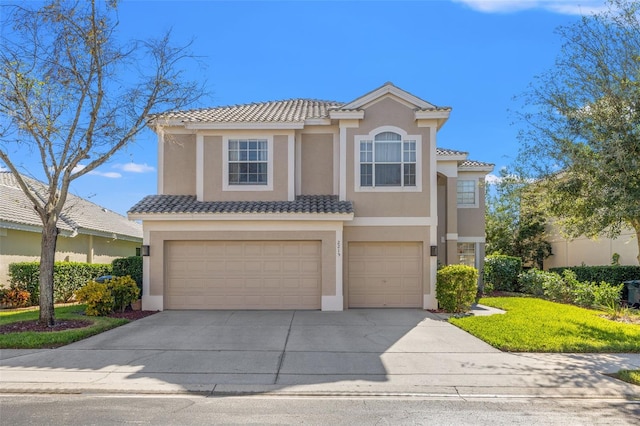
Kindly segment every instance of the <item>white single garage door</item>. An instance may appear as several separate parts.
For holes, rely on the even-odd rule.
[[[321,309],[321,241],[169,241],[165,247],[166,280],[164,305],[166,309]]]
[[[349,252],[348,271],[348,306],[354,308],[375,307],[423,307],[422,272],[422,243],[416,242],[350,242],[348,248]]]

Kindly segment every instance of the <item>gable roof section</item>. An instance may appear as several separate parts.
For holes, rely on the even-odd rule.
[[[233,215],[236,219],[245,220],[247,215],[258,215],[265,219],[270,215],[283,215],[283,219],[310,215],[338,216],[338,220],[350,220],[353,216],[353,204],[349,201],[339,201],[338,197],[333,195],[299,196],[294,201],[198,201],[195,196],[187,195],[149,195],[132,207],[128,213],[131,218],[139,218],[150,219],[150,216],[160,216],[159,219],[164,219],[166,214],[182,214],[193,215],[197,220],[203,215],[213,215],[222,218],[226,215]]]
[[[318,120],[329,119],[328,109],[341,105],[339,102],[310,99],[291,99],[289,100],[261,102],[247,104],[181,111],[171,111],[151,116],[152,120],[164,122],[171,125],[180,124],[197,126],[198,123],[217,124],[231,123],[235,125],[244,123],[265,124],[297,124],[299,128],[308,120]]]
[[[58,226],[63,236],[73,236],[77,233],[134,241],[142,241],[142,226],[116,213],[75,195],[69,193],[67,201],[58,221]],[[11,172],[0,172],[0,226],[15,229],[37,232],[41,232],[41,220],[28,199],[18,185],[15,178]],[[22,176],[25,182],[36,195],[42,199],[45,199],[45,184],[37,180]]]
[[[207,128],[230,129],[248,126],[253,126],[263,128],[302,128],[306,124],[330,124],[331,118],[363,118],[363,112],[360,108],[375,100],[388,95],[392,95],[413,106],[417,119],[424,118],[438,119],[439,127],[448,119],[451,107],[438,107],[411,94],[388,82],[382,86],[346,104],[341,102],[312,99],[295,99],[272,101],[180,111],[170,111],[150,115],[150,125],[184,126],[190,129],[203,129]]]

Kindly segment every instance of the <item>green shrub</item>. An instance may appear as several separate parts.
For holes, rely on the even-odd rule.
[[[113,310],[115,301],[111,291],[109,289],[105,283],[98,283],[94,281],[90,281],[83,287],[76,291],[75,296],[77,300],[86,304],[86,315],[91,316],[105,316],[114,311]]]
[[[30,294],[28,291],[20,289],[13,287],[7,288],[0,289],[0,301],[2,304],[12,308],[20,308],[30,306]]]
[[[566,282],[563,275],[561,278],[561,276],[555,273],[547,274],[543,283],[544,297],[550,300],[563,303],[572,303],[573,299],[573,291],[571,285]],[[568,281],[573,284],[573,281],[570,276]],[[567,272],[571,274],[571,271]]]
[[[139,256],[132,256],[130,257],[113,259],[112,265],[113,275],[118,276],[130,276],[135,282],[140,290],[140,295],[142,295],[143,269],[143,258]]]
[[[518,291],[518,276],[522,269],[522,263],[521,258],[503,255],[490,255],[485,258],[484,269],[484,281],[493,284],[495,290],[506,291]]]
[[[37,305],[39,302],[39,262],[21,262],[17,263],[10,263],[9,267],[10,287],[30,292],[30,298],[29,305]]]
[[[436,297],[441,308],[448,312],[453,312],[457,313],[469,311],[475,299],[477,291],[478,272],[475,268],[465,265],[449,265],[437,271],[436,292]]]
[[[122,277],[118,277],[105,281],[107,288],[111,293],[114,299],[114,308],[123,312],[126,307],[138,299],[140,292],[136,282],[129,276],[124,276]]]
[[[594,291],[597,287],[597,284],[590,282],[578,282],[573,289],[573,304],[583,307],[589,308],[595,306],[595,295]]]
[[[521,291],[525,293],[534,295],[539,297],[544,295],[544,282],[549,279],[553,279],[548,276],[553,273],[551,273],[534,268],[523,272],[518,277],[518,284]]]
[[[621,294],[624,284],[612,285],[606,282],[600,282],[599,286],[593,283],[594,302],[592,306],[609,309],[615,309],[620,305]]]
[[[54,302],[67,302],[71,300],[76,290],[80,289],[87,282],[103,275],[110,275],[112,270],[111,264],[92,264],[77,262],[54,262]],[[30,301],[31,306],[39,304],[39,262],[20,262],[10,264],[9,268],[10,284],[16,288],[27,291],[31,294]]]
[[[594,282],[599,283],[603,281],[616,285],[626,281],[636,280],[640,279],[640,266],[603,265],[605,266],[581,266],[558,268],[551,268],[550,271],[559,273],[561,274],[564,270],[568,269],[574,272],[578,280],[582,282]]]

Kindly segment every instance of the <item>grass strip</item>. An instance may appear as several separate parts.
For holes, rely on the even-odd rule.
[[[450,322],[502,351],[525,352],[592,353],[640,353],[640,325],[617,322],[602,317],[603,313],[599,311],[551,302],[535,298],[509,297],[483,298],[480,303],[508,311],[502,315],[450,318]]]
[[[128,323],[127,319],[104,317],[90,317],[84,315],[85,305],[73,305],[67,306],[55,307],[55,314],[56,320],[82,320],[92,322],[88,327],[57,331],[37,332],[24,332],[0,334],[0,349],[29,349],[52,348],[66,345],[119,326]],[[39,308],[33,309],[9,310],[0,311],[0,325],[23,321],[37,320],[39,316]]]
[[[617,378],[626,382],[636,385],[640,385],[640,370],[621,370],[614,376]]]

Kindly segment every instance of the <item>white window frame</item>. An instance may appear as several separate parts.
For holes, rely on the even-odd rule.
[[[475,208],[479,207],[479,180],[476,178],[468,178],[466,179],[459,176],[456,183],[456,192],[457,208]],[[460,182],[472,182],[474,190],[474,199],[473,203],[460,203],[458,200],[458,186]]]
[[[410,135],[405,131],[400,128],[393,126],[382,126],[372,130],[368,135],[356,135],[354,138],[354,192],[422,192],[422,135]],[[415,167],[415,186],[361,186],[361,177],[360,146],[361,142],[370,141],[374,143],[375,136],[384,132],[392,132],[400,135],[402,147],[404,147],[404,142],[415,141],[416,146],[415,149],[416,158]],[[402,175],[405,171],[401,169]]]
[[[465,264],[469,266],[473,266],[474,268],[478,268],[478,248],[479,250],[478,244],[474,242],[458,241],[456,244],[456,250],[458,258],[457,261],[458,264]],[[470,256],[470,253],[460,253],[460,246],[464,244],[473,247],[473,265],[468,265],[468,263],[463,263],[460,258],[462,254],[462,256]]]
[[[223,136],[222,151],[223,166],[222,169],[223,176],[222,177],[223,186],[222,190],[231,192],[235,191],[239,192],[254,191],[273,191],[273,136],[241,135],[234,135],[232,136]],[[229,140],[256,140],[267,141],[267,185],[246,185],[248,184],[237,185],[229,183]]]

